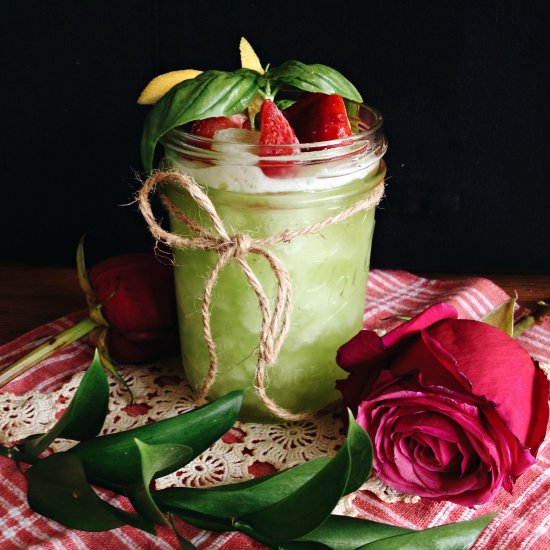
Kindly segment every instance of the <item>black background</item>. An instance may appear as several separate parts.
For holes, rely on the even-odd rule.
[[[550,272],[550,156],[548,104],[550,2],[444,2],[376,1],[306,2],[194,0],[52,0],[1,0],[2,140],[2,188],[1,245],[3,261],[74,265],[74,250],[82,232],[100,229],[104,255],[146,245],[146,232],[134,206],[126,206],[137,188],[135,173],[140,170],[139,137],[147,108],[135,104],[140,91],[153,76],[178,68],[233,69],[239,66],[238,43],[242,35],[248,38],[264,63],[277,65],[288,59],[332,65],[357,85],[366,101],[378,107],[385,115],[385,132],[389,140],[387,196],[379,209],[372,263],[376,267],[439,271]]]

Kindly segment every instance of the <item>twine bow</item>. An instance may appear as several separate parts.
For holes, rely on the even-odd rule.
[[[176,172],[154,172],[144,183],[137,197],[138,206],[156,240],[164,243],[173,248],[184,248],[208,250],[216,253],[218,257],[206,281],[201,310],[203,329],[210,360],[208,371],[203,383],[197,393],[198,402],[203,402],[216,377],[218,362],[215,343],[212,336],[210,317],[210,308],[213,289],[221,270],[232,258],[238,263],[246,280],[256,294],[262,317],[255,381],[256,390],[261,401],[272,414],[286,420],[301,420],[313,418],[320,413],[293,413],[279,406],[267,395],[265,387],[267,370],[276,361],[289,329],[292,305],[292,286],[287,268],[266,246],[288,242],[297,237],[316,233],[328,226],[345,220],[357,213],[375,206],[383,196],[384,188],[383,181],[374,188],[370,194],[350,207],[318,223],[296,230],[287,230],[264,238],[254,239],[246,233],[228,234],[211,200],[192,178]],[[160,192],[160,199],[165,208],[180,222],[194,232],[196,236],[186,237],[169,232],[160,226],[153,214],[149,197],[156,187],[169,183],[177,184],[181,189],[187,191],[192,198],[208,216],[215,231],[210,232],[199,225],[176,206],[166,194]],[[266,293],[247,260],[249,253],[264,257],[268,262],[277,282],[277,291],[272,309]]]

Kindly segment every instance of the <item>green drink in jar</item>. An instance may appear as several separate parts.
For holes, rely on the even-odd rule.
[[[258,390],[258,361],[264,316],[257,294],[236,257],[231,257],[216,275],[209,300],[208,321],[217,362],[212,382],[208,384],[208,397],[216,398],[234,389],[247,389],[241,418],[261,422],[295,418],[318,411],[340,399],[334,382],[346,375],[335,363],[336,350],[361,329],[374,223],[375,197],[380,195],[386,171],[382,158],[386,148],[380,113],[348,96],[347,106],[339,95],[320,92],[306,93],[282,112],[271,99],[265,99],[251,125],[247,111],[190,119],[191,125],[176,125],[157,136],[165,151],[161,168],[192,178],[209,198],[226,233],[231,236],[244,235],[249,243],[259,243],[285,267],[292,289],[291,307],[287,312],[289,325],[278,354],[268,358],[260,385],[265,394]],[[220,257],[220,249],[173,248],[183,366],[190,384],[197,390],[203,389],[212,358],[205,339],[203,318],[205,286]],[[193,196],[173,182],[164,189],[172,206],[170,233],[193,239],[197,226],[209,234],[217,234],[211,218]],[[279,288],[273,265],[252,247],[244,255],[272,310]],[[193,85],[182,83],[183,92],[171,91],[154,109],[163,108],[164,117]],[[151,135],[155,136],[150,119],[143,134],[146,165]],[[195,223],[195,229],[176,215],[178,210]],[[347,91],[351,85],[342,75],[340,88]],[[252,97],[261,97],[259,84]],[[278,241],[271,238],[283,234],[288,237]],[[270,84],[282,75],[279,69]],[[343,220],[333,217],[348,212]]]

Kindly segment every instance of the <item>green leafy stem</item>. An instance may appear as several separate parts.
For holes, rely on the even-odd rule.
[[[196,120],[213,117],[228,116],[239,113],[248,107],[257,95],[273,98],[282,87],[305,91],[339,95],[346,99],[356,103],[362,103],[361,96],[353,84],[337,71],[327,66],[319,64],[306,64],[291,60],[262,74],[252,70],[244,68],[232,71],[209,70],[192,79],[183,81],[175,86],[156,103],[146,119],[142,135],[141,150],[143,164],[147,173],[152,171],[155,151],[159,141],[165,134],[176,127]]]
[[[71,528],[87,531],[104,531],[128,525],[155,534],[155,525],[171,526],[182,549],[196,548],[176,530],[175,517],[199,528],[215,531],[239,531],[272,548],[287,550],[407,548],[469,548],[492,519],[490,515],[463,522],[417,531],[356,518],[333,515],[332,511],[341,497],[358,489],[370,474],[372,463],[372,446],[368,434],[358,425],[350,414],[346,440],[334,457],[319,457],[303,464],[277,473],[239,483],[203,489],[187,488],[171,488],[155,491],[151,489],[151,481],[183,467],[225,434],[237,420],[243,399],[243,391],[234,391],[211,403],[188,413],[115,434],[99,436],[108,410],[109,386],[97,352],[66,412],[47,433],[30,436],[14,447],[0,447],[0,455],[31,465],[24,472],[28,485],[28,504],[34,511]],[[107,503],[94,490],[93,485],[110,489],[128,498],[135,511],[129,512]],[[45,455],[46,450],[57,437],[79,441],[68,451]]]

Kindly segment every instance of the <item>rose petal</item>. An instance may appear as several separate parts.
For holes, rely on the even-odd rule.
[[[481,414],[476,404],[461,401],[462,395],[448,391],[444,388],[432,388],[434,394],[405,390],[396,386],[391,393],[386,383],[383,395],[360,404],[358,418],[370,434],[375,448],[374,466],[379,476],[389,485],[399,490],[438,500],[442,498],[468,506],[482,503],[494,497],[501,486],[508,488],[512,482],[509,476],[511,456],[507,449],[521,446],[502,424],[505,435],[498,430],[493,435],[491,429],[487,429],[485,415]],[[435,460],[425,463],[415,458],[415,454],[423,444],[430,448]],[[490,409],[494,415],[499,416],[494,409]],[[447,454],[439,454],[443,449]],[[448,441],[452,446],[446,447]]]
[[[385,348],[391,348],[411,335],[416,333],[425,328],[439,321],[446,319],[456,319],[458,316],[456,309],[449,305],[444,303],[439,303],[431,306],[422,313],[391,331],[382,337],[382,342]]]
[[[336,360],[339,366],[351,373],[347,379],[336,381],[336,387],[343,395],[345,404],[355,414],[362,397],[369,392],[372,386],[384,364],[383,358],[385,351],[379,337],[375,332],[362,330],[349,341],[338,349]]]
[[[548,421],[548,406],[547,401],[549,389],[548,380],[539,374],[538,369],[529,355],[513,338],[495,327],[480,322],[468,320],[445,320],[425,330],[444,349],[457,360],[457,370],[469,380],[472,385],[472,394],[484,397],[495,404],[497,410],[513,434],[517,436],[521,443],[531,447],[534,455],[544,438]]]
[[[385,349],[379,336],[373,331],[363,330],[358,333],[346,343],[339,348],[337,352],[337,362],[340,367],[349,372],[362,368],[365,363],[381,357],[384,353]]]
[[[455,359],[424,331],[422,331],[419,338],[412,340],[403,347],[391,365],[391,372],[401,376],[411,373],[418,373],[418,377],[422,386],[443,386],[455,391],[470,392],[472,384],[458,372]]]

